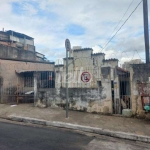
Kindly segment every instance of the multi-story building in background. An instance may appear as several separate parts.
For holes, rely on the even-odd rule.
[[[23,95],[27,92],[30,91],[34,91],[36,95],[35,88],[33,87],[44,88],[53,88],[54,86],[54,62],[49,62],[45,60],[45,56],[43,54],[36,52],[36,49],[34,43],[34,38],[31,37],[25,34],[24,34],[10,30],[6,31],[0,31],[0,102],[13,101],[17,100],[16,99],[16,95],[21,94],[23,99]]]

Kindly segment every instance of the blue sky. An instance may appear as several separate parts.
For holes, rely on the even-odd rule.
[[[85,28],[79,25],[75,24],[68,24],[70,25],[66,26],[66,32],[71,35],[78,36],[86,34],[85,33]]]
[[[72,46],[92,47],[94,50],[94,52],[102,52],[106,53],[106,58],[115,57],[119,59],[121,63],[122,63],[131,59],[140,59],[139,54],[144,61],[145,57],[144,52],[143,27],[143,18],[142,3],[128,21],[109,44],[106,48],[102,50],[109,38],[113,36],[118,29],[134,9],[141,0],[134,0],[126,15],[122,18],[124,14],[132,0],[94,0],[90,1],[82,0],[78,1],[74,0],[60,0],[62,1],[54,0],[1,0],[0,13],[1,29],[18,31],[33,37],[35,41],[36,50],[44,54],[49,59],[53,61],[65,57],[65,50],[64,43],[66,38],[69,38]],[[121,21],[117,29],[116,27],[121,18]],[[126,52],[130,53],[127,58]],[[150,6],[150,3],[147,4]]]

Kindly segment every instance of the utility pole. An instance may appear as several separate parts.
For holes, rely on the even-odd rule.
[[[150,63],[149,47],[149,36],[148,21],[148,7],[147,0],[143,0],[143,11],[144,25],[144,32],[145,46],[146,59],[146,63]]]

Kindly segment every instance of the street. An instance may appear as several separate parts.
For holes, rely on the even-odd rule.
[[[133,141],[122,140],[114,138],[103,136],[93,134],[89,133],[85,133],[77,131],[78,132],[57,128],[53,128],[40,126],[36,126],[24,124],[15,124],[8,121],[6,122],[0,122],[0,150],[78,150],[82,149],[91,150],[141,150],[149,150],[150,148],[150,144],[146,143],[142,143]]]
[[[61,129],[57,128],[50,128],[38,127],[28,126],[13,124],[8,123],[0,122],[0,150],[76,150],[78,149],[79,150],[86,146],[86,145],[94,138],[83,135],[75,133]]]

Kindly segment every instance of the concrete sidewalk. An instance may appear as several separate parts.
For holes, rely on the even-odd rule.
[[[106,129],[113,131],[116,131],[130,133],[147,136],[150,136],[150,121],[142,120],[144,119],[129,118],[119,117],[102,115],[98,114],[93,114],[81,112],[73,111],[69,111],[69,117],[67,120],[65,117],[65,110],[64,110],[60,108],[46,108],[40,109],[42,108],[33,107],[33,104],[21,104],[16,106],[10,105],[0,104],[0,117],[4,118],[8,118],[9,116],[14,115],[24,117],[28,117],[32,118],[41,119],[49,121],[56,121],[74,124],[99,128]]]

